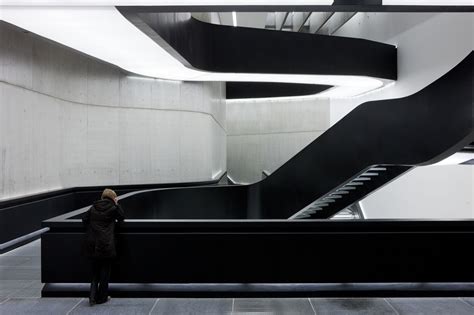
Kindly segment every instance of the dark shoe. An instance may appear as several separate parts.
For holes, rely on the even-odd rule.
[[[89,302],[90,306],[92,306],[96,304],[96,301],[93,299],[89,298]]]
[[[106,297],[105,299],[98,300],[97,299],[96,304],[103,304],[110,300],[110,297]]]

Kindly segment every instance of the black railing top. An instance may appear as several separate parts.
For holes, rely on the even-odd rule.
[[[462,231],[474,234],[474,219],[455,219],[451,220],[425,219],[379,219],[357,220],[282,220],[276,219],[274,220],[126,220],[118,225],[118,231],[126,233],[136,231],[161,233],[194,232],[213,233],[211,232],[239,233],[250,232],[273,233],[299,232],[304,233],[339,233],[343,232],[352,233],[403,233],[456,232]],[[80,232],[85,230],[80,219],[65,219],[55,218],[43,222],[43,227],[48,227],[54,232],[62,231],[73,232]]]

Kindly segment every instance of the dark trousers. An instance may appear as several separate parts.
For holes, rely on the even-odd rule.
[[[92,259],[92,272],[90,292],[90,299],[95,302],[100,302],[106,300],[108,295],[108,290],[111,268],[111,259]]]

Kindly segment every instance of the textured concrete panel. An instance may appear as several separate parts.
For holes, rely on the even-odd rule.
[[[180,177],[180,165],[179,161],[180,151],[180,147],[177,142],[178,132],[180,126],[178,117],[180,113],[169,111],[158,111],[160,112],[155,112],[149,125],[149,141],[153,144],[150,149],[150,155],[154,157],[150,161],[150,172],[148,180],[151,182],[155,181],[162,182],[169,182],[178,181]],[[121,175],[127,169],[121,166]],[[138,181],[138,177],[132,181],[133,182]]]
[[[297,132],[293,133],[283,133],[248,135],[235,136],[231,135],[227,136],[228,172],[233,180],[244,183],[250,183],[258,181],[262,179],[262,171],[266,171],[273,172],[315,139],[322,134],[322,130],[304,133]]]
[[[7,136],[6,134],[7,130],[6,126],[9,119],[7,115],[7,110],[10,109],[5,106],[0,106],[0,195],[4,195],[5,191],[6,181],[6,171],[7,173],[6,164],[7,142]],[[4,89],[4,85],[0,84],[0,99],[2,102],[5,97]]]
[[[156,79],[152,87],[152,107],[159,109],[172,109],[177,108],[184,109],[181,104],[180,99],[180,90],[181,86],[185,82],[175,81],[168,81]]]
[[[194,100],[191,102],[187,103],[187,110],[195,111],[199,111],[203,110],[203,104],[204,102],[203,97],[205,86],[205,84],[203,88],[203,83],[195,82],[186,82],[180,85],[180,97],[185,99]]]
[[[83,103],[87,103],[87,61],[86,57],[69,49],[59,49],[54,45],[39,38],[34,38],[33,45],[33,90],[60,98],[66,100]]]
[[[35,191],[41,187],[51,188],[59,185],[58,171],[50,171],[59,165],[59,147],[58,104],[55,100],[48,103],[43,95],[33,95],[30,91],[2,83],[2,100],[1,104],[2,110],[2,116],[6,120],[2,124],[2,170],[3,175],[1,179],[2,193],[6,195],[24,194]]]
[[[87,168],[87,140],[88,130],[87,132],[88,121],[87,117],[88,113],[87,107],[70,103],[63,101],[60,105],[60,132],[62,148],[60,162],[60,175],[62,186],[68,187],[75,186],[86,185],[88,181],[85,177],[85,171]]]
[[[229,135],[256,134],[277,132],[281,133],[286,132],[325,130],[329,128],[329,99],[300,99],[296,98],[292,100],[252,101],[231,101],[227,102],[227,127]]]
[[[224,84],[215,82],[197,83],[140,78],[109,65],[4,23],[0,23],[0,161],[0,199],[73,186],[152,183],[209,180],[216,174],[224,170],[226,165],[225,94]]]
[[[16,36],[16,32],[12,32],[13,28],[5,23],[0,21],[0,81],[7,81],[20,86],[30,88],[32,87],[32,41],[30,37],[24,36]]]
[[[119,163],[120,155],[120,140],[118,136],[119,132],[119,119],[118,110],[112,110],[106,107],[101,107],[89,106],[87,114],[87,140],[86,163],[87,167],[86,171],[86,175],[90,180],[99,184],[107,184],[111,182],[118,182]]]
[[[262,179],[262,170],[272,172],[282,165],[312,141],[329,128],[329,99],[305,99],[297,98],[291,99],[285,98],[272,100],[255,100],[233,101],[227,102],[226,114],[228,135],[227,148],[227,155],[228,173],[233,180],[244,183],[251,183]]]
[[[120,107],[133,107],[150,108],[152,105],[152,87],[155,81],[151,79],[145,79],[134,77],[122,76],[120,79]]]
[[[119,107],[120,93],[120,71],[116,68],[90,59],[87,63],[87,104],[95,104]]]
[[[207,124],[205,119],[195,119],[184,113],[181,113],[181,127],[179,133],[179,145],[181,149],[180,155],[181,175],[181,179],[186,174],[196,179],[202,178],[204,174],[211,173],[210,165],[204,161],[210,161],[210,145],[208,141],[209,137],[206,128],[210,125]],[[204,167],[200,168],[196,168],[195,165],[203,165]]]

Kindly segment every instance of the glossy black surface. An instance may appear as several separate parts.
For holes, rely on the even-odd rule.
[[[436,297],[454,297],[463,296],[468,297],[474,295],[474,283],[468,283],[361,283],[325,283],[283,284],[279,283],[263,284],[246,283],[242,284],[155,284],[148,283],[144,284],[111,284],[109,293],[114,297],[151,297],[198,298],[255,297],[343,297]],[[89,292],[89,284],[71,284],[47,283],[42,291],[42,297],[87,297]],[[469,299],[465,298],[466,303],[469,303]]]
[[[297,84],[278,83],[256,82],[226,82],[226,98],[229,99],[255,98],[272,97],[299,96],[316,94],[326,90],[332,87],[327,85]]]
[[[119,257],[112,275],[112,281],[120,283],[297,283],[432,282],[474,282],[472,267],[474,260],[468,249],[474,240],[474,221],[347,221],[343,222],[327,221],[236,221],[173,221],[166,220],[153,222],[142,221],[124,222],[118,235]],[[83,229],[79,221],[69,222],[69,227],[51,224],[51,230],[42,236],[42,281],[49,283],[86,283],[89,275],[87,259],[80,256]]]
[[[40,229],[42,221],[86,206],[99,199],[102,191],[106,187],[114,189],[118,195],[121,195],[140,190],[156,188],[182,187],[191,186],[216,184],[220,180],[213,180],[215,181],[180,183],[132,185],[88,186],[90,187],[76,187],[64,189],[7,200],[0,202],[0,244]]]
[[[207,187],[195,187],[184,189],[177,188],[163,189],[158,189],[143,193],[137,193],[124,198],[120,202],[126,212],[126,218],[131,219],[235,219],[246,219],[247,215],[246,211],[247,207],[247,186],[221,186],[210,189]]]
[[[193,67],[201,70],[219,72],[291,74],[352,75],[368,76],[395,80],[397,76],[397,51],[395,46],[362,39],[279,31],[240,27],[227,26],[205,23],[193,18],[187,13],[139,13],[128,17],[127,12],[122,12],[130,21],[147,34],[151,31],[159,35],[167,44],[159,43],[166,49],[175,56],[186,61]]]

